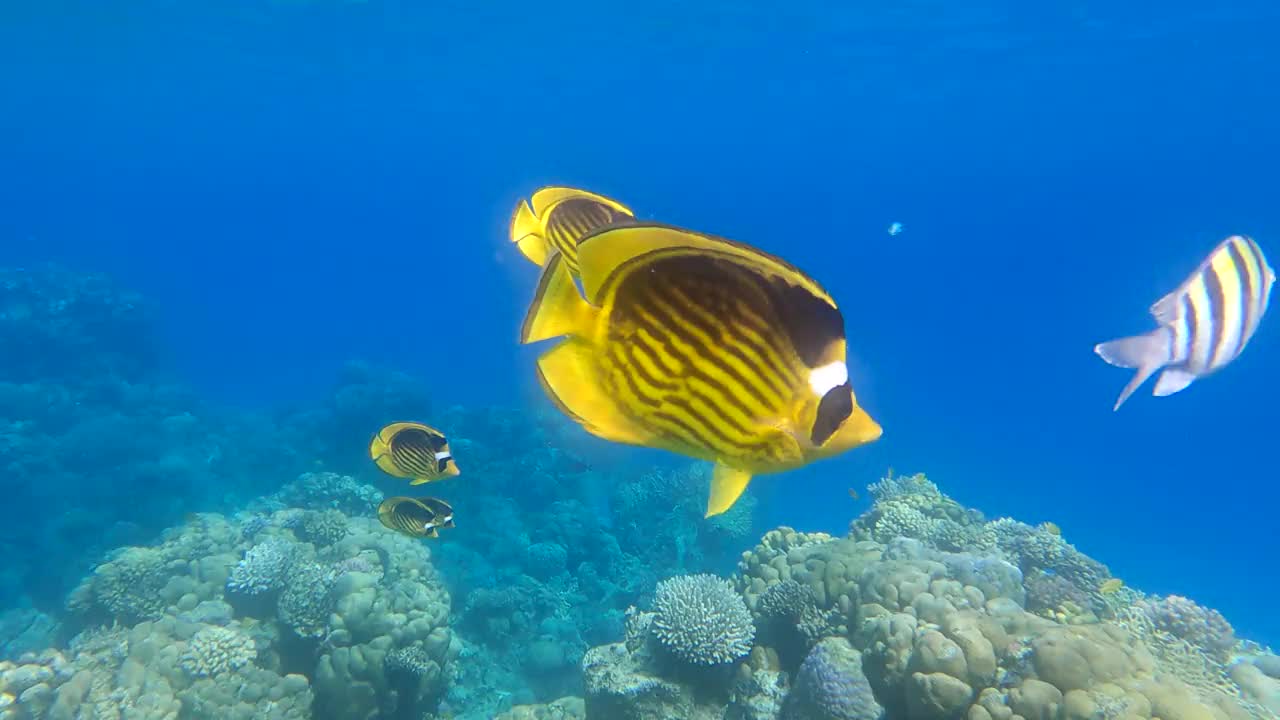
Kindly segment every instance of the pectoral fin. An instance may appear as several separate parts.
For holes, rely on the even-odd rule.
[[[725,512],[733,505],[745,490],[751,480],[752,474],[746,471],[729,467],[718,462],[714,468],[706,514],[708,518]]]

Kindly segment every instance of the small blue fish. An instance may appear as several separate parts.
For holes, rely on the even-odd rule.
[[[893,222],[888,229],[888,234],[891,236],[897,236],[903,231],[903,227],[902,223],[898,222]]]

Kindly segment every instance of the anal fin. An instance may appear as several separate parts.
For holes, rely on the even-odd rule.
[[[541,356],[537,362],[538,377],[544,389],[560,410],[580,424],[589,432],[604,439],[625,444],[642,445],[648,440],[646,434],[637,429],[627,416],[620,411],[613,399],[601,386],[592,356],[592,348],[587,340],[571,336]]]
[[[727,511],[737,500],[745,490],[753,476],[747,471],[730,467],[721,463],[717,463],[714,468],[706,513],[704,517],[711,517]]]

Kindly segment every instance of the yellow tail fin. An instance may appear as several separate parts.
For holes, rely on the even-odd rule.
[[[536,265],[544,266],[552,251],[550,244],[541,233],[540,221],[527,201],[522,199],[513,214],[510,226],[510,241],[515,243],[523,255]]]
[[[520,343],[527,344],[565,335],[572,335],[588,339],[593,337],[595,324],[599,310],[586,302],[582,297],[565,262],[563,255],[555,253],[544,269],[535,295],[522,326]]]

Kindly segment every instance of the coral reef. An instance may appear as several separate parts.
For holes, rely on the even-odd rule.
[[[1280,660],[1241,643],[1221,615],[1179,596],[1150,597],[1130,588],[1106,595],[1081,586],[1106,572],[1049,531],[1006,520],[988,521],[948,499],[920,476],[894,483],[888,502],[911,507],[933,521],[917,526],[921,537],[867,533],[885,513],[875,510],[855,521],[847,538],[777,527],[742,555],[730,580],[706,573],[676,575],[655,583],[651,592],[615,590],[609,602],[636,597],[653,609],[629,607],[612,618],[614,642],[587,644],[585,584],[599,587],[630,567],[615,544],[589,551],[580,544],[611,535],[572,500],[555,501],[547,510],[559,525],[511,550],[507,575],[466,546],[419,542],[382,528],[366,511],[380,494],[348,477],[323,473],[303,475],[234,517],[202,513],[161,534],[158,544],[116,550],[68,595],[65,625],[75,636],[65,648],[20,653],[0,665],[1,718],[356,718],[565,718],[733,720],[1088,720],[1114,718],[1177,720],[1275,719],[1280,702]],[[438,550],[511,582],[469,587],[457,616],[434,558]],[[938,528],[949,521],[971,529],[965,547]],[[42,626],[41,615],[27,611],[13,626]],[[947,510],[904,498],[916,489]]]
[[[1135,605],[1147,616],[1155,629],[1181,639],[1211,655],[1223,659],[1227,658],[1238,643],[1233,629],[1223,616],[1215,610],[1203,607],[1185,597],[1171,595],[1166,597],[1140,598]]]
[[[4,671],[4,691],[13,694],[14,717],[49,718],[105,717],[106,707],[131,708],[144,718],[301,718],[338,719],[406,716],[423,717],[435,712],[448,691],[456,650],[449,625],[450,597],[425,545],[387,530],[368,517],[348,517],[335,509],[313,514],[337,530],[318,531],[297,520],[301,510],[285,507],[266,516],[246,514],[241,521],[207,513],[165,532],[158,546],[124,548],[96,569],[69,596],[67,606],[79,630],[66,653],[25,654]],[[268,504],[306,496],[301,487],[317,487],[320,497],[331,497],[333,489],[306,475],[296,485],[286,486]],[[334,485],[349,486],[349,479],[332,478]]]
[[[584,655],[582,662],[585,690],[585,714],[587,718],[610,718],[620,720],[645,720],[660,718],[687,718],[691,720],[712,720],[723,716],[723,699],[713,694],[713,687],[682,680],[664,671],[660,644],[654,633],[655,614],[631,611],[625,641],[593,648]]]
[[[225,627],[201,623],[188,616],[167,615],[154,622],[146,621],[127,629],[119,627],[85,631],[72,642],[69,656],[57,651],[25,655],[12,668],[0,663],[0,695],[7,693],[17,698],[6,717],[57,720],[116,717],[177,720],[181,718],[250,720],[260,718],[282,720],[311,718],[312,694],[307,678],[254,664],[246,649],[249,630],[235,623]]]
[[[754,550],[744,553],[734,581],[758,627],[751,653],[737,663],[730,683],[717,676],[689,676],[654,659],[656,615],[632,610],[625,642],[592,648],[584,658],[586,718],[724,717],[745,720],[877,719],[896,720],[1085,720],[1115,718],[1178,720],[1228,720],[1276,717],[1280,687],[1264,668],[1280,674],[1280,665],[1263,652],[1247,663],[1228,656],[1241,649],[1228,625],[1206,609],[1180,598],[1149,598],[1129,589],[1107,596],[1085,588],[1107,575],[1105,567],[1074,549],[1054,533],[1005,519],[989,522],[945,496],[922,476],[888,479],[872,489],[879,505],[854,522],[849,538],[799,533],[787,527],[768,532]],[[736,634],[736,626],[705,612],[710,627],[698,631]],[[1077,599],[1098,608],[1060,611]]]

